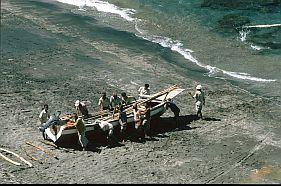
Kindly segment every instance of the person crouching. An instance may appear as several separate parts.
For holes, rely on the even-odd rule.
[[[101,120],[96,120],[96,124],[99,124],[97,125],[98,129],[99,129],[103,132],[107,139],[109,144],[107,147],[112,147],[118,144],[118,141],[116,137],[115,136],[114,132],[114,128],[112,124],[110,122]]]

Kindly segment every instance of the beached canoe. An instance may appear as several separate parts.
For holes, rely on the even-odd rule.
[[[167,98],[173,98],[184,90],[174,86],[165,90],[153,95],[149,96],[144,99],[139,99],[135,101],[142,107],[144,103],[149,101],[151,104],[151,117],[159,117],[166,112],[167,108],[166,103]],[[51,126],[45,130],[46,137],[57,143],[62,143],[66,141],[71,141],[77,138],[77,130],[73,123],[74,122],[69,122],[65,125],[61,126]],[[120,125],[118,120],[119,112],[114,114],[109,111],[103,113],[99,112],[94,115],[90,118],[84,120],[85,125],[86,129],[86,136],[91,136],[95,130],[97,124],[97,120],[104,120],[109,122],[115,127]],[[126,110],[127,116],[127,123],[134,123],[134,118],[132,108],[131,106],[128,106]],[[62,116],[62,118],[64,117],[66,116]]]

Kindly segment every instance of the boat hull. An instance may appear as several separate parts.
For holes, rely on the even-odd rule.
[[[48,138],[57,144],[60,144],[68,142],[77,142],[78,140],[77,130],[75,126],[70,127],[62,126],[57,126],[53,127],[50,127],[45,130],[47,137]],[[97,124],[93,122],[85,122],[86,132],[86,136],[89,140],[93,140],[96,141],[100,139],[104,138],[103,134],[99,134],[95,129]],[[154,101],[153,104],[154,106],[151,107],[151,116],[152,118],[159,117],[166,112],[166,103],[161,101]],[[118,118],[113,118],[108,120],[113,126],[116,131],[118,132],[120,128],[120,124],[119,123]],[[127,121],[128,125],[132,125],[134,128],[134,119],[133,114],[129,114],[127,117]]]

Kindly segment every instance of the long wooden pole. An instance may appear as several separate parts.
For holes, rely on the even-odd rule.
[[[139,100],[133,104],[137,103],[136,104],[138,105],[143,104],[152,100],[165,94],[168,93],[173,90],[177,88],[177,85],[174,85],[157,93],[148,98],[143,100]],[[132,111],[133,103],[131,106],[124,110],[128,113],[128,112],[131,113]],[[107,120],[112,119],[112,116],[108,117],[103,120]],[[116,113],[116,115],[118,114],[120,113]]]
[[[168,93],[173,90],[177,88],[177,86],[175,85],[172,86],[164,90],[157,93],[151,97],[146,99],[142,100],[136,104],[142,104],[150,101],[157,98],[158,97],[159,97],[167,93]]]
[[[243,28],[263,28],[272,27],[276,27],[281,26],[281,24],[269,24],[265,25],[257,25],[247,26],[243,26]]]
[[[47,145],[51,146],[55,148],[60,148],[58,146],[52,143],[42,140],[39,141]]]
[[[166,97],[168,94],[169,92],[177,88],[177,85],[174,85],[157,93],[143,100],[138,100],[132,104],[125,106],[126,107],[125,110],[127,113],[132,111],[132,108],[133,104],[137,103],[139,106],[139,104],[143,104],[156,98],[161,96],[165,94],[167,94]],[[94,119],[99,118],[104,116],[108,116],[109,117],[105,117],[104,120],[112,119],[116,117],[119,114],[117,110],[116,114],[114,111],[112,115],[110,113],[112,112],[108,111],[104,111],[106,110],[97,112],[91,114],[92,116],[88,118],[85,118],[86,121],[92,119]],[[70,117],[74,115],[72,114],[67,114],[63,116],[62,115],[62,119],[64,117]]]
[[[25,153],[28,157],[30,157],[33,161],[37,161],[41,164],[43,164],[43,162],[39,161],[40,160],[36,158],[29,154],[25,148],[21,147],[21,148]]]
[[[8,158],[1,153],[0,152],[0,156],[7,161],[15,165],[22,165],[18,162],[16,162]]]
[[[28,165],[30,166],[28,167],[32,167],[32,164],[26,160],[24,158],[13,152],[2,148],[0,148],[0,150],[5,151],[11,154],[12,154],[21,160]],[[1,154],[2,157],[7,160],[4,155]],[[15,163],[13,164],[18,163],[11,160],[10,162],[11,162]],[[20,166],[20,163],[19,164]]]
[[[34,144],[30,142],[26,141],[26,144],[30,145],[34,147],[47,154],[48,155],[49,155],[57,159],[59,158],[55,155],[49,152],[41,147]]]

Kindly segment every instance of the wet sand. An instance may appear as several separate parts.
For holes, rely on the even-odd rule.
[[[111,52],[115,50],[106,45],[100,46],[105,48],[104,52],[97,51],[83,40],[70,40],[55,32],[55,29],[43,21],[40,28],[33,17],[20,11],[10,10],[1,0],[1,50],[0,97],[1,129],[0,147],[13,151],[32,163],[33,167],[25,165],[16,166],[0,158],[1,171],[0,177],[1,183],[31,183],[35,184],[52,183],[280,183],[281,177],[281,143],[280,108],[273,99],[264,99],[229,85],[222,81],[214,85],[207,84],[202,81],[189,78],[180,68],[172,64],[164,63],[154,66],[150,61],[142,61],[142,56],[137,53],[117,59]],[[39,125],[38,116],[44,103],[49,105],[52,114],[56,109],[66,113],[74,112],[74,103],[76,99],[87,101],[90,113],[98,110],[97,103],[101,93],[105,90],[109,95],[114,91],[120,92],[125,91],[132,95],[136,96],[138,87],[149,82],[153,94],[175,84],[186,90],[176,97],[177,104],[181,110],[179,122],[182,127],[178,128],[172,113],[169,109],[161,118],[153,120],[152,126],[154,130],[153,139],[140,143],[127,141],[124,146],[109,148],[102,146],[85,151],[81,151],[75,144],[69,148],[62,147],[56,148],[44,143],[41,133],[36,129]],[[202,83],[206,96],[206,105],[203,109],[203,120],[196,120],[194,100],[188,95],[188,91],[193,91],[197,83]],[[53,153],[57,158],[48,155],[27,144],[27,140]],[[30,155],[37,158],[37,162],[31,159]],[[3,152],[5,156],[11,157]]]

